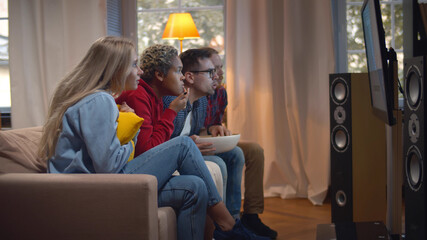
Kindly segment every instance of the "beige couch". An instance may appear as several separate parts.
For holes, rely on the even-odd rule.
[[[41,127],[14,130],[0,131],[0,239],[137,239],[176,239],[176,217],[172,208],[157,208],[157,182],[154,176],[146,175],[98,174],[46,174],[46,165],[37,161],[36,155],[37,147],[41,134]]]

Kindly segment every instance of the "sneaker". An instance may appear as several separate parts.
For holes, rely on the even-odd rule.
[[[241,218],[241,221],[244,226],[252,232],[256,234],[257,235],[267,237],[271,239],[276,239],[277,237],[277,232],[269,228],[269,227],[262,223],[258,216],[258,214],[243,214]]]
[[[236,223],[231,231],[223,231],[217,226],[214,232],[214,239],[217,240],[268,240],[271,238],[261,237],[263,236],[258,236],[247,229],[245,228],[239,219],[238,220],[237,218]]]

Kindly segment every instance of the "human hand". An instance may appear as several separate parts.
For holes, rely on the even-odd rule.
[[[213,125],[209,127],[209,131],[213,137],[220,136],[227,136],[231,135],[231,131],[226,128],[225,126],[219,125]]]
[[[186,108],[187,103],[189,94],[189,89],[188,89],[179,95],[170,103],[169,108],[170,109],[171,109],[178,113],[180,111]]]
[[[202,143],[197,143],[197,139],[200,137],[196,135],[193,135],[189,137],[194,141],[196,145],[199,149],[202,155],[213,155],[215,150],[216,150],[215,148],[211,147],[213,144],[208,142]]]
[[[127,102],[122,102],[122,104],[120,106],[119,111],[122,112],[130,112],[135,113],[134,109],[130,108],[126,103]]]

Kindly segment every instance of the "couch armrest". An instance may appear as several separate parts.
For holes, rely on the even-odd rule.
[[[177,236],[177,225],[175,211],[170,207],[162,207],[158,209],[159,230],[158,232],[159,234],[159,240],[176,240]]]
[[[0,175],[0,239],[135,239],[158,239],[158,222],[157,181],[155,177],[150,175],[100,174],[56,174],[9,173]]]

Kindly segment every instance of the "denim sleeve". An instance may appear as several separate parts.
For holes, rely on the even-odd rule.
[[[121,146],[116,134],[117,128],[117,124],[118,110],[112,97],[104,95],[100,95],[83,105],[78,109],[81,135],[87,149],[87,152],[92,162],[95,173],[116,173],[120,171],[127,162],[127,160],[133,150],[132,143],[130,143]]]
[[[162,96],[163,106],[163,110],[167,109],[172,101],[177,97],[174,96],[164,96],[163,98]]]

